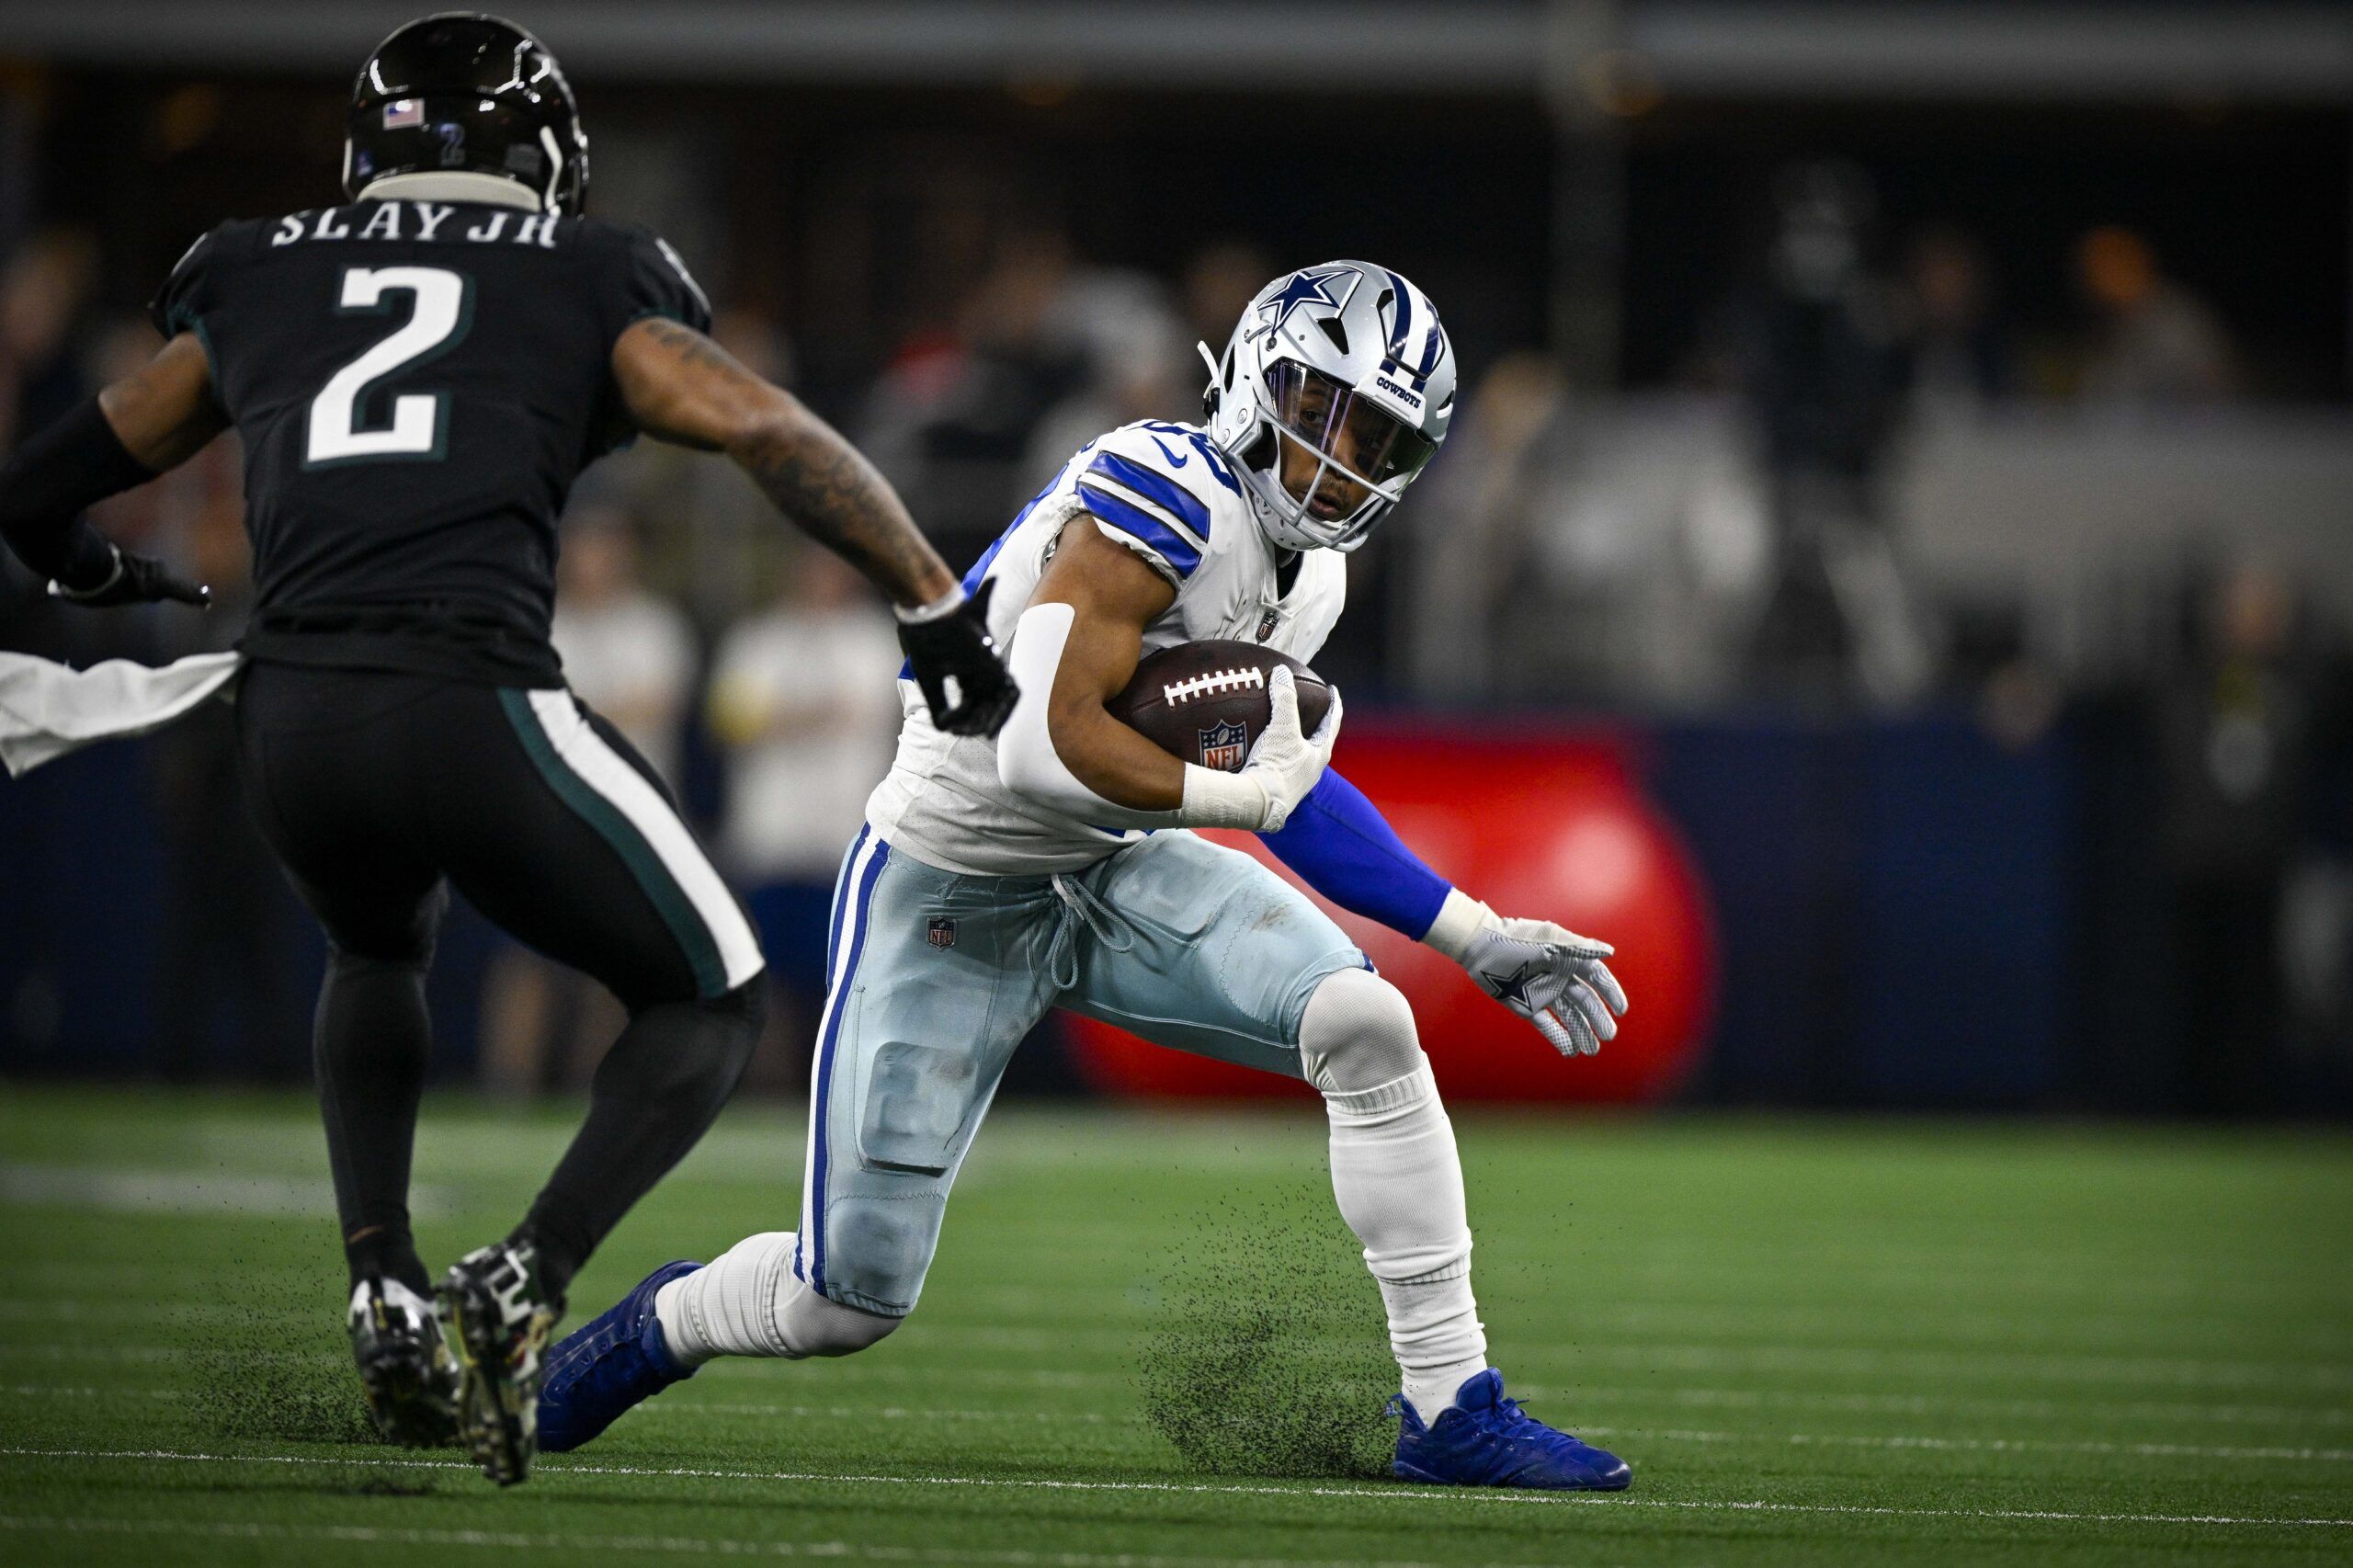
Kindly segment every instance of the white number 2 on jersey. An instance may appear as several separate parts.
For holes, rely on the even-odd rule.
[[[455,272],[435,267],[400,266],[379,268],[351,267],[343,272],[338,307],[341,313],[389,313],[395,306],[390,296],[407,295],[413,304],[409,320],[331,376],[309,405],[305,466],[390,458],[437,458],[444,451],[449,400],[448,393],[404,393],[393,398],[389,427],[356,429],[359,400],[372,383],[455,345],[471,323],[470,279]]]

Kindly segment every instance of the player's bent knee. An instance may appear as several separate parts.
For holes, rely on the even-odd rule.
[[[698,1005],[713,1017],[730,1091],[739,1082],[756,1051],[764,1029],[767,1010],[767,975],[764,970],[741,985],[721,996]]]
[[[714,1105],[734,1093],[757,1048],[765,1017],[764,976],[720,996],[658,1003],[631,1009],[631,1027],[608,1052],[598,1076],[625,1074],[631,1093],[644,1100],[668,1100],[675,1097]]]
[[[793,1292],[779,1312],[779,1326],[789,1355],[795,1358],[843,1357],[864,1350],[895,1331],[904,1318],[870,1312],[837,1303],[803,1285]]]
[[[1326,1095],[1359,1093],[1404,1078],[1426,1065],[1410,1005],[1394,984],[1366,969],[1335,971],[1315,988],[1302,1015],[1300,1044],[1302,1068],[1309,1081]]]

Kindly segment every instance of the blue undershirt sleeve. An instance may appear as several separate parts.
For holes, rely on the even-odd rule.
[[[1350,912],[1376,921],[1417,940],[1427,934],[1450,891],[1450,884],[1437,875],[1407,847],[1364,794],[1336,771],[1327,768],[1279,832],[1260,835],[1264,843],[1314,891]]]

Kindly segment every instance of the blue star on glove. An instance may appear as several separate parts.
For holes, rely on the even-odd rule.
[[[1594,1055],[1617,1031],[1616,1018],[1627,1009],[1627,996],[1604,961],[1615,952],[1610,945],[1577,935],[1550,921],[1501,918],[1484,905],[1453,890],[1424,940],[1461,964],[1491,996],[1530,1023],[1563,1055]]]

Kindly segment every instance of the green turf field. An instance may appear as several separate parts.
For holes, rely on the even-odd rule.
[[[1703,1119],[1461,1120],[1478,1239],[1477,1278],[1497,1362],[1536,1408],[1629,1457],[1636,1489],[1606,1500],[1431,1492],[1356,1478],[1381,1441],[1379,1307],[1324,1200],[1320,1118],[1001,1112],[964,1176],[921,1312],[893,1339],[848,1362],[717,1365],[504,1494],[454,1458],[361,1443],[336,1317],[340,1278],[316,1125],[301,1101],[8,1088],[0,1092],[0,1562],[619,1562],[746,1556],[1014,1565],[1505,1562],[1588,1564],[2347,1562],[2353,1552],[2353,1139],[2304,1133]],[[652,1264],[794,1221],[801,1158],[797,1112],[742,1107],[625,1226],[578,1284],[574,1301],[593,1312]],[[566,1116],[434,1103],[419,1155],[420,1235],[437,1260],[502,1231],[559,1149]]]

